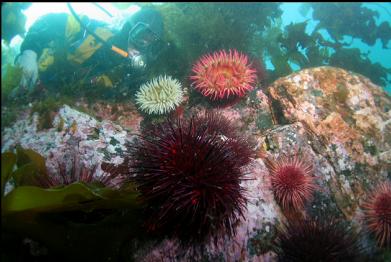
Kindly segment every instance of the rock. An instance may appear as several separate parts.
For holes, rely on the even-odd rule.
[[[313,201],[303,210],[303,215],[320,215],[324,213],[331,214],[361,228],[363,224],[360,207],[369,192],[378,184],[390,178],[391,162],[391,98],[379,87],[370,82],[367,78],[342,69],[329,67],[317,67],[303,70],[277,80],[266,89],[252,92],[238,104],[218,110],[237,125],[241,132],[255,142],[254,149],[257,154],[250,164],[243,168],[253,180],[244,181],[242,185],[247,191],[249,198],[244,218],[237,222],[237,233],[232,239],[222,238],[216,243],[206,243],[204,254],[193,254],[183,249],[175,239],[156,240],[141,244],[133,255],[133,259],[139,261],[185,261],[190,259],[216,261],[276,261],[275,255],[272,251],[272,244],[276,236],[276,227],[286,220],[285,215],[274,199],[269,177],[269,172],[264,163],[265,157],[275,157],[283,153],[291,153],[299,150],[308,156],[313,163],[315,180],[318,188],[314,194]],[[61,108],[53,123],[54,128],[41,131],[36,130],[37,118],[36,114],[31,118],[26,114],[10,128],[4,130],[2,138],[2,153],[19,143],[25,147],[34,149],[50,159],[61,157],[68,150],[77,146],[80,154],[86,162],[92,164],[104,161],[118,164],[123,161],[124,144],[133,138],[128,132],[139,133],[142,117],[134,111],[127,117],[127,121],[120,122],[120,113],[113,118],[112,107],[101,103],[94,112],[105,120],[99,121],[88,115],[66,106]],[[201,106],[195,106],[190,109],[184,105],[184,109],[193,113],[207,110]],[[120,111],[124,108],[131,113],[126,107],[116,107]]]
[[[143,118],[138,112],[137,108],[130,102],[125,103],[123,102],[118,103],[102,101],[97,101],[92,105],[90,105],[85,102],[78,102],[78,106],[82,107],[88,114],[98,119],[105,120],[109,120],[119,125],[123,128],[131,132],[137,133],[140,128],[140,123]]]
[[[303,70],[277,80],[269,88],[270,98],[277,106],[273,107],[273,118],[285,124],[298,121],[302,123],[310,136],[309,141],[317,153],[325,158],[332,168],[330,189],[334,192],[334,196],[339,207],[348,219],[354,216],[359,203],[365,192],[370,190],[378,183],[390,177],[391,163],[389,157],[391,150],[391,100],[387,93],[379,87],[371,83],[369,79],[342,69],[329,67],[320,67]]]
[[[47,159],[46,164],[49,169],[56,169],[59,162],[61,163],[63,158],[69,158],[74,156],[70,152],[76,153],[82,163],[87,167],[92,167],[103,162],[108,162],[117,165],[123,163],[123,152],[127,150],[124,144],[132,140],[132,136],[120,126],[108,120],[98,121],[94,118],[65,105],[59,109],[59,110],[53,121],[53,128],[37,131],[38,117],[37,113],[31,115],[26,113],[10,128],[5,128],[2,135],[2,152],[15,149],[16,145],[35,150]],[[102,171],[99,164],[96,175],[100,175]],[[138,132],[138,128],[133,129]]]
[[[216,247],[211,243],[206,246],[206,253],[198,258],[214,261],[276,261],[270,245],[275,238],[276,227],[286,219],[280,208],[274,200],[269,179],[269,173],[263,162],[266,156],[277,156],[282,153],[291,153],[298,148],[312,159],[314,167],[314,175],[319,189],[314,194],[313,200],[304,211],[306,215],[314,215],[330,214],[363,228],[360,204],[375,185],[390,178],[391,120],[391,99],[381,88],[373,84],[366,78],[338,68],[320,67],[303,70],[280,79],[271,84],[266,91],[258,90],[255,96],[250,95],[242,105],[222,109],[222,114],[238,124],[242,131],[256,141],[257,158],[248,167],[256,179],[243,185],[252,197],[247,205],[246,220],[238,221],[237,234],[233,239],[222,239]],[[190,260],[191,255],[182,250],[174,240],[166,240],[156,245],[148,245],[147,250],[142,250],[134,256],[141,261],[170,261],[174,258],[180,261]]]
[[[249,175],[250,180],[242,182],[242,186],[246,188],[249,199],[245,213],[244,218],[237,222],[238,226],[236,231],[236,235],[231,239],[225,238],[219,240],[216,246],[211,240],[206,246],[207,252],[202,255],[193,253],[182,248],[176,239],[166,239],[159,243],[149,242],[141,249],[136,252],[133,258],[138,261],[185,261],[193,259],[200,260],[205,259],[208,261],[248,261],[252,259],[255,261],[273,261],[274,254],[270,253],[271,245],[276,233],[274,225],[282,216],[281,212],[277,204],[274,200],[273,194],[270,188],[270,182],[268,178],[268,172],[261,158],[255,158],[243,171]],[[216,109],[235,124],[243,134],[255,140],[255,150],[261,152],[264,139],[262,131],[273,127],[268,97],[260,90],[259,90],[248,97],[240,104],[222,109]],[[199,107],[195,107],[190,110],[190,114],[202,113],[207,109]],[[259,126],[260,121],[267,123]]]

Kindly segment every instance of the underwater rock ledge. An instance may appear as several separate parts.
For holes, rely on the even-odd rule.
[[[133,135],[122,127],[108,120],[99,121],[85,113],[76,110],[66,105],[65,105],[58,110],[51,124],[52,128],[42,130],[38,130],[38,119],[39,117],[37,113],[30,115],[29,111],[25,113],[9,128],[5,128],[2,134],[2,153],[8,150],[12,150],[18,145],[28,149],[32,149],[40,154],[47,160],[46,164],[48,168],[55,169],[58,162],[62,162],[62,158],[68,158],[73,156],[72,152],[78,155],[82,164],[87,167],[92,167],[103,162],[108,162],[117,165],[123,162],[122,152],[126,150],[125,143],[131,141],[134,134],[138,132],[140,122],[133,124]],[[103,174],[99,164],[97,175]]]
[[[313,145],[312,148],[319,154],[326,158],[336,175],[331,177],[330,189],[335,191],[334,196],[339,207],[347,217],[351,217],[355,215],[356,208],[362,195],[383,180],[390,179],[391,161],[391,99],[382,88],[372,83],[368,78],[339,68],[329,67],[317,67],[303,70],[277,80],[268,88],[272,100],[278,101],[282,114],[279,118],[283,118],[286,122],[291,123],[298,121],[304,125],[310,135],[309,141]]]
[[[363,76],[339,68],[327,67],[319,67],[302,70],[277,80],[264,90],[259,89],[243,99],[243,103],[219,110],[227,117],[238,124],[243,132],[256,141],[257,157],[245,169],[253,179],[243,182],[243,186],[247,189],[249,197],[245,219],[238,221],[237,234],[233,239],[221,239],[215,247],[212,243],[206,245],[206,253],[199,256],[214,261],[272,261],[276,259],[272,249],[272,243],[276,236],[276,226],[286,220],[284,213],[274,199],[265,158],[291,152],[293,148],[302,150],[313,162],[315,180],[320,189],[314,194],[314,199],[303,212],[307,214],[316,215],[326,212],[343,219],[359,228],[363,228],[361,205],[367,195],[375,186],[391,178],[391,98],[379,87]],[[2,134],[2,153],[18,144],[37,151],[51,161],[62,157],[67,150],[76,146],[88,166],[95,164],[102,160],[117,164],[123,161],[121,156],[126,142],[132,140],[132,135],[124,127],[107,120],[99,121],[88,115],[64,105],[59,111],[53,122],[54,127],[46,130],[37,131],[37,115],[24,114],[11,128],[5,128]],[[159,243],[144,244],[132,257],[138,261],[184,261],[191,260],[191,255],[182,250],[175,239],[167,239]],[[199,106],[189,110],[194,111],[206,110]],[[139,122],[133,132],[139,132]]]

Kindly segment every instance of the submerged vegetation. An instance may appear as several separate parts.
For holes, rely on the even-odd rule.
[[[4,70],[2,69],[1,88],[2,104],[4,101],[18,85],[21,79],[22,75],[22,69],[18,67],[11,64],[6,64]],[[3,73],[4,71],[4,75],[3,77]]]
[[[313,10],[313,19],[319,21],[319,23],[314,30],[322,29],[326,29],[329,33],[332,39],[337,42],[342,43],[344,36],[361,39],[365,43],[372,47],[376,42],[378,38],[382,42],[383,48],[387,48],[388,44],[391,39],[391,26],[388,22],[383,22],[377,26],[376,19],[379,15],[378,12],[364,7],[362,3],[352,3],[347,5],[338,3],[323,3],[319,4],[308,4]]]
[[[166,41],[170,43],[173,47],[164,50],[169,53],[162,57],[156,64],[156,68],[167,68],[164,64],[165,61],[163,57],[175,58],[176,65],[172,65],[175,73],[179,78],[186,78],[190,73],[192,64],[200,57],[205,54],[217,51],[221,49],[235,49],[241,52],[249,53],[252,39],[257,30],[262,29],[270,24],[272,20],[280,16],[282,12],[279,8],[279,4],[269,3],[262,3],[258,4],[250,3],[241,4],[235,3],[213,3],[206,5],[202,3],[169,3],[155,7],[162,13],[165,24],[165,33]],[[262,54],[251,54],[254,58]]]
[[[376,39],[380,39],[386,49],[391,36],[389,23],[384,22],[377,27],[374,18],[378,13],[365,7],[361,3],[353,4],[309,4],[307,10],[314,8],[313,18],[321,21],[312,33],[307,32],[308,21],[297,23],[293,23],[283,28],[281,24],[281,18],[282,12],[277,3],[252,3],[240,4],[236,3],[224,4],[207,4],[169,3],[156,7],[163,15],[165,22],[165,33],[166,41],[170,43],[170,47],[164,50],[164,54],[154,67],[159,70],[165,69],[174,72],[176,77],[185,77],[190,74],[191,64],[201,55],[221,49],[234,49],[250,54],[253,60],[263,63],[265,59],[269,58],[274,68],[269,71],[269,82],[293,72],[292,63],[300,68],[304,68],[325,65],[338,66],[365,75],[378,85],[390,84],[390,76],[391,70],[369,60],[366,54],[358,49],[352,49],[351,45],[341,41],[345,36],[361,39],[369,45],[374,45]],[[325,30],[335,38],[327,40],[319,32],[320,28]],[[175,58],[175,62],[165,63],[168,58]],[[354,21],[354,28],[345,20]],[[319,14],[328,14],[330,17]]]
[[[25,32],[25,25],[27,18],[23,13],[22,10],[24,10],[31,6],[31,3],[4,3],[1,7],[2,21],[1,26],[2,38],[7,44],[11,41],[14,36],[19,35],[23,35]]]
[[[95,67],[89,66],[75,71],[72,67],[56,66],[56,72],[49,73],[50,82],[37,84],[34,92],[9,97],[20,78],[17,68],[10,64],[3,65],[7,74],[2,80],[2,103],[18,108],[21,101],[25,104],[45,99],[50,96],[58,98],[66,95],[74,100],[83,97],[92,102],[97,99],[130,100],[135,103],[135,94],[139,86],[156,77],[163,74],[171,75],[186,87],[192,83],[189,78],[193,66],[199,57],[220,50],[235,49],[248,55],[251,64],[257,72],[257,80],[263,86],[298,69],[326,65],[344,68],[368,77],[376,84],[383,86],[391,83],[390,77],[391,69],[371,61],[366,53],[346,42],[346,39],[359,39],[371,47],[379,40],[384,48],[388,48],[391,32],[390,24],[384,22],[377,25],[378,12],[369,9],[360,3],[350,4],[339,3],[325,4],[302,4],[302,12],[304,16],[312,9],[312,18],[319,22],[312,32],[308,31],[308,21],[282,26],[280,3],[211,3],[207,4],[197,3],[167,3],[160,5],[145,3],[139,5],[155,8],[162,14],[164,25],[163,44],[156,62],[148,64],[144,75],[130,74],[127,65],[116,66],[104,74],[111,79],[109,86],[105,85],[104,77],[93,78]],[[13,54],[6,48],[2,49],[2,58]],[[13,120],[11,113],[18,111],[9,109],[5,118]],[[268,59],[274,68],[265,69],[265,63]],[[325,31],[332,37],[327,40],[319,30]],[[14,59],[3,59],[8,62]]]
[[[124,183],[118,188],[114,188],[110,185],[110,181],[115,179],[115,175],[108,174],[93,178],[96,167],[90,169],[84,166],[80,166],[75,157],[70,170],[66,169],[66,162],[59,164],[59,175],[47,170],[45,158],[33,150],[17,147],[16,152],[6,152],[2,154],[1,159],[2,166],[1,171],[2,234],[9,238],[11,232],[24,236],[28,236],[49,249],[49,253],[41,258],[52,258],[57,255],[66,256],[56,260],[65,260],[79,261],[93,258],[100,259],[102,255],[109,256],[119,256],[118,245],[138,230],[140,223],[139,206],[136,201],[137,193],[132,183]],[[92,250],[86,249],[85,241],[90,241],[95,237],[99,239],[111,238],[112,243],[100,243],[96,242],[90,245],[101,248]],[[20,245],[16,239],[10,238],[6,245]],[[6,257],[7,252],[2,253],[2,259]],[[16,254],[9,254],[12,258]],[[102,162],[102,168],[106,165]],[[9,250],[14,250],[14,246]]]

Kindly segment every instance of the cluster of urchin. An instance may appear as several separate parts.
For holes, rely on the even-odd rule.
[[[359,235],[354,230],[345,228],[342,226],[341,222],[332,217],[317,218],[313,218],[301,219],[297,221],[288,218],[289,222],[279,231],[279,235],[276,242],[276,251],[281,261],[350,261],[360,260],[360,256],[364,256],[365,251],[359,243]],[[297,152],[294,154],[282,155],[275,159],[270,157],[265,159],[266,166],[269,168],[272,189],[276,200],[284,211],[301,212],[304,208],[306,203],[311,200],[313,192],[317,188],[313,176],[313,166],[307,153],[302,154]],[[368,231],[375,236],[377,243],[380,248],[389,248],[391,243],[391,183],[387,181],[380,184],[367,199],[362,206],[364,213],[364,222],[367,226]]]
[[[173,110],[182,102],[183,98],[183,93],[182,89],[181,84],[178,80],[174,79],[170,76],[160,76],[157,78],[155,78],[141,86],[140,89],[136,95],[136,104],[138,104],[141,110],[149,114],[164,114],[169,112]]]
[[[149,229],[175,236],[186,242],[201,242],[209,237],[224,233],[231,237],[235,232],[234,224],[243,214],[246,204],[245,189],[239,184],[246,178],[241,168],[248,163],[252,154],[250,146],[227,119],[217,114],[196,115],[190,118],[170,118],[165,122],[147,129],[130,147],[131,161],[127,161],[129,175],[134,180],[146,205],[146,212],[150,218],[147,223]],[[354,231],[343,227],[340,221],[333,218],[309,218],[299,221],[290,221],[280,229],[276,243],[276,253],[281,261],[326,261],[355,260],[363,252],[358,242],[359,237]],[[197,89],[204,95],[214,99],[228,97],[232,95],[243,96],[247,91],[251,90],[256,79],[254,70],[248,66],[247,57],[235,51],[230,52],[221,51],[204,57],[194,66],[193,71],[196,75],[191,77]],[[313,175],[313,166],[306,153],[296,153],[292,155],[283,155],[275,159],[266,157],[265,162],[270,172],[272,190],[277,201],[283,210],[300,212],[311,199],[316,186]],[[136,96],[136,102],[142,111],[152,114],[165,114],[175,109],[183,101],[183,91],[179,81],[168,76],[160,76],[141,86]],[[363,206],[367,227],[375,236],[379,247],[389,247],[391,242],[391,182],[380,185]],[[80,181],[88,183],[95,181],[108,185],[110,181],[119,174],[114,171],[108,175],[96,178],[94,166],[91,170],[77,164],[74,158],[75,165],[69,173],[63,165],[59,165],[59,175],[52,175],[38,182],[46,188]]]
[[[297,217],[291,218],[288,215],[288,222],[281,226],[278,230],[277,238],[274,242],[274,250],[278,257],[278,261],[355,261],[363,254],[362,249],[359,243],[359,237],[354,230],[344,227],[341,222],[331,217],[319,217],[302,219]],[[282,154],[277,158],[269,157],[265,159],[265,164],[269,170],[272,189],[276,200],[283,210],[288,212],[288,214],[302,211],[307,203],[312,199],[313,192],[317,187],[313,175],[314,171],[312,162],[309,157],[308,153],[296,150],[294,153]]]

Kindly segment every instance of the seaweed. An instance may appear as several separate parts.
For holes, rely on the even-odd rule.
[[[347,87],[345,85],[341,84],[337,84],[337,92],[334,93],[334,97],[335,101],[336,101],[342,104],[345,103],[348,97],[349,91]]]
[[[25,24],[27,19],[25,15],[21,11],[29,7],[32,3],[4,3],[1,7],[2,21],[1,25],[2,39],[4,39],[7,44],[11,41],[14,36],[19,35],[23,35],[25,32]]]
[[[317,25],[315,30],[326,29],[334,40],[338,42],[342,41],[345,35],[360,39],[365,43],[371,46],[375,44],[377,39],[381,39],[384,48],[386,47],[391,38],[391,28],[389,23],[384,22],[378,26],[376,24],[376,20],[379,16],[378,12],[362,6],[362,3],[324,3],[320,4],[310,4],[313,10],[313,19],[319,21],[319,24]]]
[[[364,54],[357,48],[341,48],[336,50],[336,52],[331,55],[329,63],[330,65],[343,68],[363,75],[369,77],[375,84],[379,85],[384,86],[391,82],[391,78],[387,74],[391,74],[391,68],[386,68],[382,66],[378,63],[372,63],[368,57]]]
[[[61,99],[57,99],[53,97],[49,97],[41,101],[39,101],[33,104],[31,111],[31,115],[34,113],[38,113],[38,118],[39,116],[37,129],[40,130],[48,129],[53,127],[52,123],[54,118],[54,113],[58,111],[61,106],[66,103],[71,101],[65,97],[61,97]]]
[[[1,112],[1,129],[3,132],[3,129],[12,125],[16,120],[20,111],[20,109],[16,107],[2,107]]]
[[[4,77],[2,76],[1,82],[1,86],[2,104],[4,101],[19,84],[22,76],[23,71],[20,67],[9,64],[5,65],[5,70]]]
[[[24,149],[18,146],[16,153],[10,152],[3,153],[1,157],[2,166],[1,170],[2,182],[2,223],[3,233],[6,232],[8,237],[16,236],[27,237],[47,248],[49,256],[60,255],[68,260],[85,261],[93,258],[98,261],[103,258],[107,259],[121,256],[121,246],[135,236],[144,233],[141,229],[141,216],[139,204],[136,202],[137,192],[131,182],[118,190],[113,189],[97,184],[88,184],[77,182],[65,186],[48,189],[37,186],[33,183],[32,177],[46,175],[45,159],[38,153],[30,149]],[[11,191],[4,195],[4,189],[6,182],[14,182],[15,188]],[[102,240],[110,238],[110,243]],[[16,239],[14,245],[20,245]],[[10,258],[17,255],[9,254]]]
[[[307,33],[306,30],[308,24],[308,20],[300,23],[292,23],[283,29],[280,21],[277,20],[266,28],[262,34],[257,35],[252,44],[253,53],[257,51],[267,57],[269,57],[275,69],[270,72],[270,81],[286,75],[293,71],[292,64],[296,64],[301,69],[317,66],[327,65],[344,68],[363,75],[370,78],[375,84],[385,86],[391,82],[390,75],[391,69],[385,67],[378,63],[372,63],[367,54],[363,53],[359,48],[349,48],[350,44],[326,40],[316,29],[311,33]],[[326,27],[329,33],[336,29],[337,25],[333,25],[334,27],[330,28]],[[382,32],[388,32],[386,27],[381,23]]]
[[[58,132],[62,132],[64,128],[64,120],[60,115],[60,120],[58,126],[57,125],[57,130]]]
[[[339,67],[358,73],[370,78],[374,83],[384,86],[390,83],[390,70],[378,63],[372,63],[367,54],[342,41],[344,37],[358,38],[369,44],[380,39],[385,49],[391,37],[391,28],[387,22],[376,25],[377,12],[364,7],[361,3],[349,4],[330,3],[324,4],[303,4],[302,11],[313,9],[313,19],[320,22],[312,33],[307,32],[308,21],[292,23],[283,28],[281,18],[282,12],[278,3],[169,3],[159,4],[145,3],[140,5],[157,9],[162,15],[164,22],[164,29],[162,50],[156,60],[148,64],[144,74],[130,73],[128,65],[121,65],[112,68],[105,73],[112,81],[113,88],[107,88],[98,81],[94,84],[93,77],[97,68],[92,65],[84,67],[79,70],[66,66],[66,61],[59,59],[57,64],[48,70],[43,78],[52,79],[48,82],[38,84],[33,92],[24,94],[12,100],[7,98],[20,81],[21,71],[9,64],[5,67],[7,74],[2,80],[2,101],[10,107],[2,123],[7,124],[15,120],[14,112],[33,101],[44,101],[50,96],[60,101],[67,100],[69,104],[81,97],[85,98],[90,104],[100,98],[117,102],[127,99],[134,102],[134,94],[142,83],[159,74],[169,74],[178,79],[186,86],[192,85],[188,77],[191,73],[193,63],[202,55],[222,49],[235,49],[249,55],[252,62],[259,65],[260,76],[258,80],[265,86],[278,78],[289,74],[298,69],[327,65]],[[51,128],[52,116],[42,103],[41,109],[36,110],[41,114],[39,129]],[[274,68],[267,71],[267,80],[262,64],[265,59],[270,60]],[[204,102],[191,92],[190,103],[195,105]],[[325,39],[318,30],[324,29],[330,34],[332,39]],[[2,55],[11,52],[6,50]],[[343,91],[341,95],[342,101],[344,96]]]
[[[182,78],[188,75],[191,69],[191,66],[201,55],[222,49],[236,49],[243,52],[249,52],[249,44],[252,40],[254,34],[259,28],[263,28],[271,23],[271,19],[282,14],[278,4],[272,3],[248,3],[244,4],[232,3],[227,4],[215,3],[211,3],[207,5],[199,3],[167,3],[163,5],[155,6],[162,14],[165,26],[165,39],[172,47],[168,48],[154,66],[164,71],[168,68],[172,69],[178,74],[174,77]],[[166,65],[168,53],[171,55],[171,59],[175,64]]]

